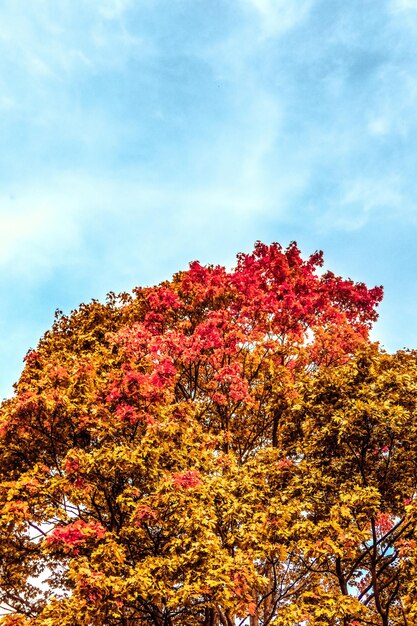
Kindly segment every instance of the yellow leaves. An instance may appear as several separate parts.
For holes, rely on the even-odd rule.
[[[95,548],[91,554],[90,559],[91,563],[97,567],[101,567],[106,573],[106,575],[114,575],[124,571],[124,567],[126,563],[127,556],[126,555],[126,548],[118,543],[114,537],[106,537],[105,541],[100,543],[98,547]]]
[[[372,617],[372,613],[362,604],[355,598],[348,595],[343,595],[335,589],[325,588],[316,588],[313,593],[309,592],[304,593],[302,599],[302,604],[308,616],[308,626],[328,626],[329,623],[335,623],[335,620],[342,620],[347,618],[351,621],[358,620],[361,625],[363,619],[367,624],[367,620]]]
[[[351,519],[352,513],[351,511],[346,505],[342,504],[339,510],[340,516],[343,518],[347,519]]]
[[[4,503],[2,508],[1,515],[1,522],[6,528],[10,525],[14,526],[21,525],[25,527],[26,523],[29,518],[29,506],[27,502],[20,500],[15,500]]]
[[[28,626],[30,622],[24,615],[16,613],[12,615],[7,615],[0,618],[0,626]]]

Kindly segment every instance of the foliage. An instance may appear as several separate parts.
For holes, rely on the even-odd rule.
[[[383,292],[321,270],[322,256],[318,252],[304,262],[295,243],[286,248],[258,243],[252,254],[239,255],[233,271],[197,263],[157,287],[136,289],[132,295],[110,296],[105,304],[94,301],[66,316],[59,313],[51,330],[28,355],[14,397],[2,403],[0,415],[0,442],[3,461],[0,472],[1,533],[0,598],[6,626],[148,625],[161,626],[300,626],[411,625],[417,618],[417,520],[416,353],[403,351],[389,356],[367,337]]]

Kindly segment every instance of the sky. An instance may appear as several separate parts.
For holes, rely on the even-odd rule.
[[[417,346],[417,0],[149,0],[1,0],[0,15],[0,395],[7,398],[22,369],[24,355],[51,325],[56,308],[68,312],[91,299],[162,281],[194,260],[233,267],[236,252],[250,252],[256,240],[286,244],[296,239],[304,257],[322,248],[326,267],[346,278],[384,286],[385,295],[373,336],[389,351]]]

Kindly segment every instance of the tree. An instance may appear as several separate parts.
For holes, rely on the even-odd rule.
[[[304,261],[295,243],[286,249],[257,243],[252,254],[240,254],[233,270],[196,263],[157,287],[135,289],[133,295],[109,296],[106,305],[94,301],[65,316],[60,313],[35,350],[29,352],[13,398],[2,403],[0,430],[3,463],[0,472],[1,532],[0,601],[7,612],[2,623],[26,626],[79,625],[231,626],[237,624],[289,626],[367,624],[387,626],[411,624],[417,612],[412,576],[416,573],[414,496],[416,492],[415,395],[416,354],[385,355],[368,337],[383,290],[321,272],[321,252]],[[40,575],[49,580],[39,589],[35,579]]]

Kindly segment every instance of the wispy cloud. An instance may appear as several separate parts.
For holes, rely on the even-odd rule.
[[[120,19],[133,4],[132,0],[105,0],[101,2],[99,9],[100,14],[104,16],[107,19],[113,20],[114,19]]]
[[[404,11],[417,11],[417,0],[392,0],[391,3],[391,8],[395,11],[401,12]]]
[[[388,221],[394,222],[396,218],[400,219],[411,208],[406,206],[406,199],[402,187],[402,180],[395,175],[390,178],[382,180],[378,178],[368,178],[362,177],[345,181],[342,185],[341,193],[329,215],[327,220],[321,216],[320,220],[324,228],[333,230],[338,229],[347,232],[361,229],[370,222],[388,217]]]
[[[135,180],[131,173],[125,172],[111,178],[100,178],[83,174],[63,175],[49,182],[47,187],[32,184],[12,195],[0,197],[0,205],[3,216],[0,234],[0,268],[9,275],[33,287],[50,279],[54,271],[75,271],[84,282],[96,260],[102,267],[101,284],[103,289],[117,288],[119,275],[128,276],[133,287],[142,267],[149,267],[149,256],[154,267],[153,279],[161,279],[167,262],[183,248],[183,264],[200,253],[207,254],[220,242],[224,244],[234,238],[246,238],[250,245],[256,236],[254,225],[262,215],[276,214],[277,205],[285,205],[284,196],[291,193],[293,182],[281,185],[281,203],[262,188],[259,179],[259,155],[245,155],[240,167],[247,177],[240,176],[234,180],[224,172],[222,178],[207,184],[192,184],[185,188],[173,185],[163,188]],[[157,243],[161,240],[165,241],[162,247]],[[97,284],[98,279],[90,277]]]
[[[1,26],[0,31],[0,48],[2,59],[0,66],[2,73],[13,67],[14,75],[10,87],[22,72],[24,80],[53,78],[61,83],[77,74],[120,65],[139,50],[144,55],[147,47],[142,36],[129,32],[126,14],[131,3],[124,0],[108,0],[99,4],[62,1],[59,6],[49,0],[28,3],[18,0],[4,3],[0,9]]]
[[[281,34],[289,30],[301,22],[305,19],[314,3],[313,0],[241,0],[241,2],[256,13],[261,23],[262,36],[267,38]]]

